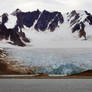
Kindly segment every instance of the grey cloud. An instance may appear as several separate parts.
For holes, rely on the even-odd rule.
[[[24,9],[22,8],[27,9],[31,9],[29,10],[34,9],[38,9],[36,8],[42,9],[57,10],[62,10],[60,11],[65,12],[75,9],[82,9],[83,10],[84,9],[89,11],[92,12],[92,0],[4,0],[4,2],[1,0],[0,1],[1,1],[0,4],[0,10],[1,8],[0,12],[11,11],[17,8],[19,8]]]

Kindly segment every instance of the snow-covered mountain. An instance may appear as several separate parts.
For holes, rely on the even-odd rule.
[[[86,29],[84,28],[87,27],[87,24],[92,25],[92,15],[86,11],[77,11],[73,10],[73,11],[69,13],[70,12],[67,13],[68,17],[68,19],[71,29],[72,27],[72,32],[76,32],[74,31],[79,30],[82,28]],[[86,31],[86,30],[85,29],[85,31]]]
[[[90,48],[92,48],[92,31],[91,33],[92,27],[92,15],[86,11],[76,10],[63,14],[61,12],[55,11],[51,12],[46,10],[42,11],[38,10],[29,12],[24,12],[18,9],[15,11],[10,14],[9,14],[4,18],[8,17],[8,21],[5,23],[3,22],[6,22],[2,19],[2,15],[0,18],[1,18],[1,24],[0,29],[1,27],[0,34],[0,46],[7,49],[6,50],[10,53],[9,54],[15,58],[17,58],[21,61],[24,61],[24,64],[32,67],[32,69],[35,65],[36,71],[34,72],[40,73],[57,74],[68,75],[84,71],[90,69],[92,69],[91,58],[92,57],[91,50],[87,49]],[[22,48],[20,46],[26,46]],[[19,48],[17,49],[11,49],[13,48]],[[87,40],[85,40],[85,35],[86,37]],[[77,48],[77,49],[74,49],[73,51],[73,48]],[[82,50],[80,49],[78,49],[78,48],[82,48]],[[82,34],[81,38],[80,35],[80,34]],[[36,49],[38,48],[40,48],[42,49]],[[43,49],[41,48],[45,48],[45,49]],[[49,50],[52,49],[52,51]],[[51,48],[49,49],[46,48]],[[60,49],[63,48],[65,49]],[[18,12],[18,16],[17,14]],[[90,54],[89,52],[90,50]]]
[[[52,12],[44,10],[44,11],[37,10],[35,11],[28,12],[24,12],[18,9],[17,10],[19,11],[14,11],[11,16],[11,14],[9,14],[7,23],[5,23],[6,28],[10,30],[11,29],[15,30],[16,31],[17,29],[19,37],[17,36],[17,39],[15,33],[11,33],[9,37],[8,40],[4,40],[0,41],[1,46],[4,46],[2,45],[7,44],[8,46],[12,46],[6,42],[11,43],[13,43],[12,44],[21,46],[21,44],[16,44],[21,41],[22,45],[25,46],[25,45],[30,47],[30,46],[38,48],[53,48],[72,47],[78,48],[83,47],[91,47],[92,34],[91,29],[92,31],[92,15],[86,11],[80,10],[74,10],[70,12],[63,14],[61,12],[55,11]],[[20,32],[20,25],[22,25],[22,31],[23,33]],[[12,37],[11,34],[13,34],[15,35],[15,38]],[[15,40],[17,40],[18,37],[20,39],[17,41],[15,43]],[[23,16],[22,22],[20,20]],[[2,21],[2,16],[1,18],[1,23]],[[15,12],[15,17],[14,15]],[[18,18],[21,17],[20,19]],[[25,34],[24,36],[22,35]],[[88,40],[83,40],[86,39]],[[23,24],[21,23],[23,22]],[[20,14],[17,14],[18,13]],[[29,43],[26,43],[27,42]]]

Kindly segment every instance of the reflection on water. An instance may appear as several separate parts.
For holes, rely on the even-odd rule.
[[[15,58],[19,59],[19,60],[24,62],[25,65],[36,66],[36,72],[38,73],[42,73],[57,74],[68,74],[80,72],[88,69],[92,69],[92,49],[67,49],[69,48],[61,49],[62,48],[58,49],[42,49],[44,48],[40,49],[35,48],[33,49],[6,49],[9,53],[9,54]]]

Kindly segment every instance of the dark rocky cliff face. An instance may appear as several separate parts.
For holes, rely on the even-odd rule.
[[[86,28],[86,23],[90,25],[92,25],[92,15],[86,11],[79,11],[73,10],[72,12],[68,13],[67,12],[68,20],[68,21],[70,25],[72,32],[73,33],[76,31],[80,32],[79,33],[79,34],[80,39],[83,35],[86,40],[86,33],[85,26]]]
[[[46,29],[50,29],[50,31],[54,31],[56,27],[57,27],[59,22],[62,24],[64,21],[64,19],[61,13],[59,12],[50,12],[45,10],[41,13],[40,17],[37,22],[35,26],[35,29],[38,30],[45,31]]]
[[[58,23],[61,23],[61,25],[64,21],[63,14],[62,16],[61,12],[56,11],[54,12],[50,12],[46,10],[45,10],[42,12],[38,11],[40,10],[29,12],[22,12],[21,10],[17,9],[11,14],[17,17],[17,21],[14,30],[15,28],[18,32],[18,26],[21,31],[23,27],[25,24],[25,26],[30,28],[30,27],[34,26],[34,28],[38,31],[46,31],[44,30],[50,29],[50,31],[54,31],[57,26],[58,28]],[[36,23],[34,22],[37,21]]]
[[[88,16],[85,18],[84,22],[88,22],[91,26],[92,24],[92,15],[86,11],[85,12]]]
[[[24,27],[25,26],[29,28],[34,27],[34,29],[36,29],[38,31],[44,31],[48,29],[51,31],[54,31],[57,26],[58,28],[58,23],[61,23],[61,25],[64,21],[64,19],[61,13],[59,12],[50,12],[45,10],[42,12],[41,12],[38,10],[30,12],[22,12],[21,10],[17,9],[11,14],[14,16],[16,16],[17,20],[16,19],[16,23],[14,27],[15,28],[10,29],[10,28],[8,29],[5,25],[5,24],[8,20],[8,16],[5,12],[3,15],[5,16],[2,16],[2,23],[0,25],[0,38],[1,40],[4,39],[8,40],[10,37],[10,41],[11,41],[13,42],[8,42],[11,44],[21,46],[25,46],[24,42],[30,42],[28,38],[26,36],[24,32],[22,32],[22,30]]]
[[[87,24],[92,25],[92,15],[86,11],[81,11],[85,14],[82,14],[81,13],[76,11],[76,10],[71,11],[73,12],[67,13],[68,17],[68,21],[69,21],[71,28],[72,26],[72,31],[74,32],[78,30],[86,28],[85,27],[85,23],[89,23]],[[84,16],[85,15],[85,17],[86,18],[82,19]]]

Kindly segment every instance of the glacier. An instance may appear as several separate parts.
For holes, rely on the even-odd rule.
[[[25,49],[21,48],[23,49],[6,48],[4,49],[7,51],[8,51],[11,57],[16,59],[17,60],[21,63],[28,66],[32,67],[36,67],[36,72],[37,74],[42,73],[52,74],[61,75],[69,75],[74,74],[88,70],[92,69],[92,49],[88,48],[85,49],[85,50],[81,48],[80,49],[78,48],[75,49],[71,48],[35,48]]]

